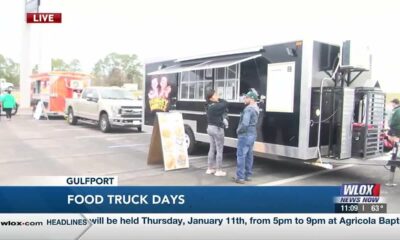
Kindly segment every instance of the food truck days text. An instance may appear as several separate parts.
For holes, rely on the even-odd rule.
[[[74,204],[81,205],[83,204],[88,205],[98,205],[103,203],[113,205],[132,205],[130,204],[137,205],[181,205],[185,204],[185,195],[105,195],[107,196],[99,195],[67,195],[67,201],[68,205]]]

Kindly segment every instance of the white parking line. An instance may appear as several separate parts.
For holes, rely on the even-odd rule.
[[[77,131],[83,130],[87,130],[84,128],[59,128],[57,129],[52,130],[55,131],[76,131],[79,130]]]
[[[114,136],[117,137],[131,136],[134,135],[138,136],[143,135],[148,135],[152,133],[122,133],[120,134],[111,134],[107,135],[103,134],[89,135],[80,136],[76,136],[75,139],[86,139],[95,138],[110,137]]]
[[[207,157],[209,156],[206,155],[202,156],[190,157],[189,160],[199,159],[204,158],[209,158]]]
[[[111,138],[106,138],[105,140],[109,141],[122,140],[126,138],[122,137],[109,137]]]
[[[257,186],[274,186],[286,184],[292,182],[294,182],[312,177],[313,177],[327,173],[337,171],[355,166],[352,164],[348,164],[346,165],[340,166],[336,168],[332,169],[328,169],[312,173],[302,175],[285,179],[280,180],[262,184],[258,184]]]
[[[139,146],[149,146],[149,144],[127,144],[123,145],[118,145],[108,146],[108,148],[127,148]]]

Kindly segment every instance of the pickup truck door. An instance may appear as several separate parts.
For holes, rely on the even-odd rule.
[[[74,109],[75,115],[81,117],[87,117],[86,115],[86,111],[87,95],[91,93],[92,90],[90,89],[85,89],[82,93],[82,94],[81,98],[75,100]]]
[[[90,95],[90,99],[89,97],[86,102],[85,109],[87,112],[87,118],[94,120],[99,120],[98,111],[98,106],[99,106],[98,102],[100,98],[99,99],[99,94],[97,90],[95,89],[94,88]]]

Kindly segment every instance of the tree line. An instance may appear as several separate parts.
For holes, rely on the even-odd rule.
[[[98,86],[121,86],[126,83],[133,83],[137,84],[139,89],[142,89],[142,74],[140,70],[142,66],[135,54],[128,54],[110,53],[103,58],[97,61],[94,66],[91,73],[92,77],[92,84]],[[8,58],[0,54],[0,78],[4,78],[9,82],[13,83],[15,86],[19,86],[20,70],[19,62],[18,64],[10,58]],[[77,59],[67,62],[60,58],[56,58],[51,60],[51,71],[59,71],[82,72],[82,67],[81,62]],[[32,70],[32,73],[38,73],[38,65],[35,65]]]

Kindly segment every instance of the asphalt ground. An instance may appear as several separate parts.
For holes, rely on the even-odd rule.
[[[105,134],[99,131],[97,126],[81,123],[76,126],[69,126],[64,119],[50,120],[35,120],[28,114],[19,114],[10,121],[6,121],[3,115],[0,121],[0,185],[11,185],[20,184],[21,179],[25,176],[118,176],[119,185],[152,186],[244,186],[234,183],[231,179],[235,174],[236,161],[234,148],[226,148],[224,152],[223,169],[229,174],[225,177],[216,177],[212,175],[206,175],[208,146],[204,144],[199,144],[195,154],[190,156],[190,168],[166,172],[162,165],[147,165],[147,157],[150,143],[151,133],[147,132],[138,133],[135,129],[118,129],[110,133]],[[382,166],[353,165],[349,164],[335,166],[329,170],[298,162],[278,161],[260,158],[256,158],[254,164],[254,180],[244,185],[279,186],[325,186],[340,185],[344,183],[382,183],[381,196],[385,197],[388,207],[388,211],[400,213],[400,173],[397,171],[395,181],[399,186],[395,187],[388,187],[384,185],[389,179],[389,171]]]

